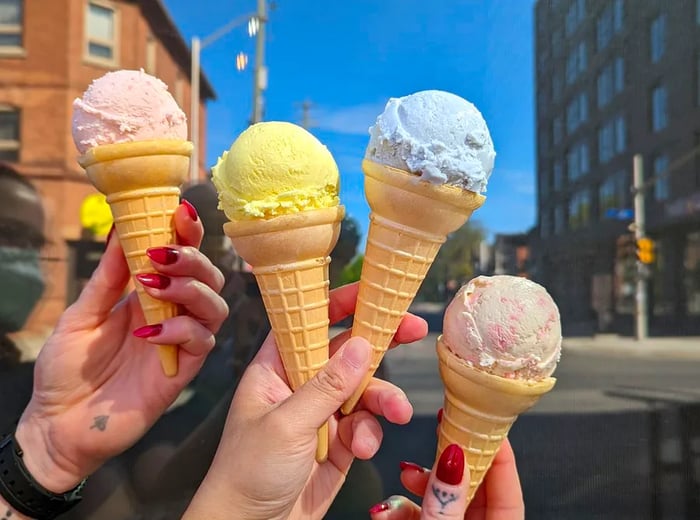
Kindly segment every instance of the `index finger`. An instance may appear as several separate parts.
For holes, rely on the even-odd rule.
[[[191,203],[183,199],[181,203],[176,209],[173,217],[178,244],[188,246],[199,248],[204,234],[204,228],[195,208]]]

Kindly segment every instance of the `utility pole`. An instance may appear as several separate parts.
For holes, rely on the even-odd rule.
[[[256,36],[256,47],[255,62],[253,78],[254,83],[253,92],[253,111],[251,119],[251,125],[261,121],[263,116],[263,93],[267,86],[267,69],[264,64],[265,38],[265,30],[267,19],[266,4],[267,0],[257,0],[257,12],[256,16],[258,20],[259,26]]]
[[[199,109],[200,97],[200,65],[201,43],[200,39],[196,36],[192,38],[191,53],[191,91],[190,126],[191,132],[190,139],[193,143],[193,148],[190,161],[190,181],[194,184],[197,180],[199,176],[199,148],[200,144],[199,133],[199,119],[200,113]]]
[[[301,103],[302,117],[301,122],[301,126],[307,130],[308,130],[315,125],[311,117],[311,108],[313,107],[313,103],[309,100],[306,100]]]
[[[635,335],[637,340],[645,340],[648,336],[648,319],[647,309],[648,305],[647,292],[647,282],[646,267],[639,258],[636,263],[635,318]],[[643,159],[641,154],[635,154],[633,158],[633,182],[634,204],[634,230],[636,242],[645,237],[646,232],[645,227],[645,198],[643,164]]]

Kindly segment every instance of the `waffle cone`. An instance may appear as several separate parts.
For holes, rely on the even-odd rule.
[[[475,210],[483,204],[485,197],[453,186],[436,185],[419,181],[415,175],[364,159],[362,164],[365,175],[365,194],[371,209],[369,231],[359,287],[359,292],[351,335],[366,337],[373,349],[371,365],[363,383],[342,408],[343,413],[350,413],[357,403],[384,356],[403,317],[407,312],[439,250],[449,234],[463,225]]]
[[[237,221],[224,224],[224,231],[230,238],[237,252],[253,269],[290,386],[294,391],[313,377],[329,360],[329,255],[338,240],[344,207],[329,208],[276,217],[268,220]],[[323,461],[327,458],[328,442],[327,423],[319,431],[319,441],[316,460]]]
[[[180,186],[186,179],[189,168],[189,158],[193,145],[187,141],[165,140],[148,141],[98,146],[90,150],[78,160],[97,190],[105,194],[113,215],[116,232],[122,246],[132,276],[155,272],[145,251],[149,248],[164,246],[175,243],[176,238],[172,217],[180,201]],[[138,281],[135,286],[139,301],[147,324],[155,324],[177,315],[178,310],[175,304],[158,300],[148,295]],[[178,353],[176,345],[158,345],[158,352],[163,372],[168,376],[176,376],[178,369]]]
[[[527,381],[507,379],[481,371],[468,365],[451,352],[439,336],[437,343],[440,375],[445,387],[443,415],[438,430],[437,459],[449,444],[459,444],[464,451],[465,459],[470,471],[470,487],[468,493],[468,501],[472,500],[502,443],[518,416],[536,404],[542,395],[550,391],[556,382],[555,378],[550,377],[540,381]]]

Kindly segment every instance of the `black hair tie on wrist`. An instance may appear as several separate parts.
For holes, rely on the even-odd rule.
[[[47,490],[34,479],[26,468],[22,459],[24,453],[13,433],[4,437],[0,443],[0,494],[11,507],[20,513],[38,520],[51,520],[71,509],[81,501],[80,492],[84,486],[85,480],[69,491],[57,494]]]

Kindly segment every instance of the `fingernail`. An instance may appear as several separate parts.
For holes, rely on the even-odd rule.
[[[441,422],[443,418],[443,408],[440,408],[437,414],[437,418],[438,424],[441,423]]]
[[[108,233],[105,245],[105,248],[109,243],[115,230],[115,224],[112,224],[112,227],[111,227],[109,232]]]
[[[462,480],[464,472],[464,454],[462,448],[456,444],[450,444],[443,452],[438,463],[436,475],[439,480],[450,485],[459,485]]]
[[[195,207],[187,200],[186,199],[182,199],[182,205],[184,205],[191,219],[195,222],[198,220],[198,213]]]
[[[160,264],[165,265],[169,265],[173,264],[178,260],[179,256],[179,251],[168,247],[158,247],[154,248],[149,248],[146,252],[148,257]]]
[[[342,359],[354,368],[357,369],[361,368],[365,364],[369,357],[370,351],[367,347],[366,340],[359,338],[351,338],[345,345],[342,352]]]
[[[401,461],[400,463],[400,467],[401,471],[408,470],[414,470],[419,472],[422,473],[427,472],[425,468],[417,464],[410,462],[405,461]]]
[[[153,337],[158,335],[162,332],[163,326],[162,324],[156,324],[154,325],[148,325],[141,327],[137,329],[132,332],[133,335],[139,338],[148,338]]]
[[[369,509],[369,513],[372,514],[378,513],[389,510],[390,509],[390,505],[384,501],[373,506]]]
[[[135,276],[138,281],[145,286],[151,288],[159,289],[163,289],[167,288],[170,284],[170,278],[166,276],[155,273],[151,274],[139,274]]]

